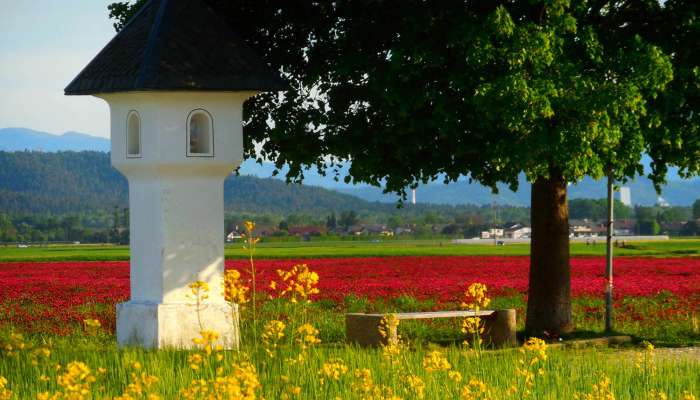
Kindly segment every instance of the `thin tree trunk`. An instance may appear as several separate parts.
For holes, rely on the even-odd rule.
[[[526,328],[528,335],[541,337],[569,332],[573,329],[571,311],[571,298],[567,188],[567,184],[559,170],[552,170],[548,178],[539,177],[532,186],[531,203],[531,218],[532,232]]]

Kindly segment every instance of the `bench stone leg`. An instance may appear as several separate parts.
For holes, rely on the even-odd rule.
[[[501,310],[496,310],[493,315],[490,316],[483,319],[485,326],[484,333],[482,338],[485,345],[496,347],[505,347],[517,345],[516,330],[516,313],[515,309],[503,309]]]
[[[346,314],[346,333],[348,342],[357,344],[364,347],[376,347],[382,345],[387,344],[387,338],[382,337],[379,332],[380,325],[383,317],[379,316],[358,315]],[[393,329],[388,333],[391,339],[396,340],[397,330]]]

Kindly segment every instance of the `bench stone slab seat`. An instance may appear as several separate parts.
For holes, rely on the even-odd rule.
[[[498,347],[514,346],[517,342],[516,335],[516,311],[512,309],[502,309],[500,310],[487,310],[475,311],[471,310],[455,311],[414,312],[402,313],[393,313],[399,321],[404,320],[410,320],[444,318],[456,318],[479,317],[483,320],[485,329],[482,337],[483,343],[489,346]],[[346,330],[347,340],[352,343],[367,347],[377,346],[388,343],[388,339],[396,340],[397,335],[396,327],[390,327],[389,338],[382,337],[379,332],[382,319],[392,313],[346,313]]]

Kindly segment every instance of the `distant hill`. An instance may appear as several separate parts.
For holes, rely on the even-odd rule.
[[[93,136],[87,134],[75,132],[66,132],[61,135],[56,135],[24,128],[4,128],[0,130],[0,150],[5,151],[22,151],[26,150],[52,152],[61,151],[93,151],[108,152],[110,149],[110,143],[109,139]]]
[[[437,183],[419,186],[416,197],[418,203],[444,204],[452,205],[469,203],[474,204],[488,204],[494,201],[499,204],[522,206],[529,206],[531,187],[522,175],[518,192],[512,192],[504,185],[499,185],[499,191],[498,195],[492,195],[490,189],[477,184],[465,182],[452,183],[448,185]],[[690,206],[695,200],[700,198],[700,179],[695,178],[688,180],[670,180],[662,189],[661,195],[671,206]],[[644,177],[638,177],[634,180],[623,185],[630,187],[633,204],[646,206],[653,205],[657,202],[658,196],[650,180]],[[570,199],[583,198],[597,199],[606,197],[605,181],[596,181],[590,178],[585,178],[580,183],[569,185],[568,194]],[[395,202],[397,198],[394,194],[383,194],[381,189],[373,187],[344,187],[336,189],[342,192],[359,197],[368,201],[389,202]]]
[[[127,180],[110,165],[109,154],[100,152],[60,152],[52,153],[23,151],[19,152],[0,152],[0,210],[8,212],[41,213],[53,213],[76,212],[83,210],[110,209],[116,206],[125,207],[128,203]],[[227,211],[266,212],[282,213],[299,212],[310,214],[334,211],[392,209],[393,205],[366,202],[356,197],[322,188],[303,185],[288,185],[279,180],[233,175],[226,179],[224,189],[225,207]]]
[[[508,190],[506,186],[501,186],[499,194],[494,197],[489,189],[478,184],[470,184],[465,181],[450,184],[434,183],[419,186],[417,193],[418,203],[425,204],[461,205],[468,204],[484,205],[495,201],[500,204],[520,206],[527,206],[530,202],[530,186],[522,175],[520,188],[517,193]],[[71,150],[76,151],[89,150],[103,152],[109,151],[110,144],[108,139],[72,132],[68,132],[60,136],[23,128],[0,128],[0,150],[13,151],[34,150],[48,152]],[[306,193],[305,189],[318,190],[312,186],[317,186],[341,192],[369,202],[396,203],[397,197],[393,194],[383,194],[381,189],[364,185],[352,186],[340,181],[335,181],[332,176],[323,176],[313,169],[305,172],[304,189],[298,189]],[[663,188],[662,195],[671,205],[688,206],[700,197],[700,179],[684,180],[680,179],[676,171],[672,168],[668,176],[669,183]],[[631,189],[633,204],[652,205],[657,201],[657,195],[650,181],[642,176],[627,184]],[[605,183],[587,178],[577,184],[569,187],[569,198],[605,198]],[[252,160],[247,160],[241,166],[240,175],[261,178],[271,178],[275,166],[270,163],[257,164]],[[295,192],[297,186],[281,185],[290,196],[302,195]],[[271,188],[284,177],[285,169],[274,178],[274,182],[270,182],[264,187]],[[647,166],[650,161],[648,157],[644,157],[643,162]],[[346,173],[347,167],[341,169],[341,177]],[[288,207],[296,207],[292,201]],[[230,207],[236,206],[231,202]]]

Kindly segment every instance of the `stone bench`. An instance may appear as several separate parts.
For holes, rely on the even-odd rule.
[[[393,313],[399,321],[442,318],[455,318],[478,317],[482,318],[485,328],[482,337],[483,343],[488,346],[503,347],[516,345],[516,311],[512,309],[501,309],[503,310],[463,311],[411,312],[407,313]],[[346,333],[348,342],[364,346],[377,346],[387,343],[387,338],[382,337],[379,332],[382,319],[392,313],[346,313]],[[389,338],[396,339],[397,335],[397,327],[390,327]]]

